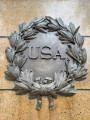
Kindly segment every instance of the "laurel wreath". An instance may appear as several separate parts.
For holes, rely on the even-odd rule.
[[[72,84],[72,82],[77,81],[82,81],[86,79],[87,71],[87,69],[85,69],[85,65],[87,58],[86,50],[83,48],[82,47],[82,46],[84,42],[84,37],[81,36],[79,32],[78,34],[79,27],[75,28],[74,24],[70,23],[68,26],[64,24],[64,23],[61,18],[57,19],[54,19],[48,16],[45,17],[40,19],[36,18],[32,21],[27,24],[25,23],[20,24],[19,27],[19,34],[18,34],[15,32],[10,34],[9,40],[11,47],[12,48],[7,48],[5,52],[6,54],[7,60],[8,60],[10,64],[8,65],[7,66],[7,71],[5,71],[5,75],[7,80],[13,80],[15,84],[14,90],[16,90],[16,94],[22,94],[29,93],[29,98],[34,99],[32,98],[36,98],[39,95],[45,95],[49,96],[49,95],[54,98],[57,98],[57,94],[68,96],[74,95],[76,92],[76,90]],[[21,69],[25,63],[27,59],[26,57],[22,55],[22,51],[24,51],[27,47],[28,42],[31,40],[36,38],[36,34],[37,34],[40,32],[45,33],[50,32],[54,32],[54,31],[58,32],[56,34],[59,38],[62,43],[63,44],[67,46],[66,52],[67,54],[71,59],[66,59],[66,63],[65,61],[66,67],[66,71],[62,70],[55,72],[54,77],[54,81],[48,84],[40,84],[39,81],[35,82],[34,79],[34,74],[32,70],[30,69],[26,69],[23,71],[21,71]],[[37,109],[39,109],[38,106]]]

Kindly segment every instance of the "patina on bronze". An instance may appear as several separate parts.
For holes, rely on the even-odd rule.
[[[54,19],[48,16],[45,17],[40,19],[36,18],[32,21],[27,24],[23,23],[19,25],[19,34],[15,32],[10,34],[12,35],[9,38],[9,43],[10,41],[11,48],[7,48],[5,52],[6,54],[7,59],[10,63],[7,67],[7,71],[5,71],[5,75],[7,80],[13,80],[15,84],[15,86],[14,90],[16,90],[16,94],[20,95],[28,93],[29,94],[29,98],[32,99],[37,98],[37,105],[35,109],[40,110],[42,103],[42,96],[47,96],[49,101],[49,108],[51,111],[54,107],[53,102],[53,98],[57,98],[57,95],[70,96],[74,95],[76,92],[76,90],[72,84],[75,81],[82,81],[86,79],[87,71],[87,69],[85,69],[85,65],[87,57],[86,51],[82,46],[84,41],[84,37],[83,37],[78,33],[79,27],[75,28],[74,24],[70,23],[68,26],[64,24],[61,18],[57,19]]]

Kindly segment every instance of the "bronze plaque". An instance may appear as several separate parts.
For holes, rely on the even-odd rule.
[[[54,19],[48,16],[44,18],[38,19],[36,18],[32,21],[27,24],[23,23],[19,25],[19,34],[15,32],[10,34],[12,35],[9,38],[9,43],[10,41],[11,48],[7,48],[5,52],[6,54],[7,59],[10,63],[7,67],[7,71],[5,71],[6,79],[9,80],[13,80],[15,84],[15,88],[16,94],[24,94],[28,93],[29,94],[29,98],[32,99],[37,98],[37,105],[35,109],[40,110],[42,103],[42,96],[48,96],[50,111],[54,108],[53,102],[53,98],[57,98],[57,95],[71,96],[75,94],[76,90],[72,84],[75,81],[81,81],[86,79],[87,70],[85,69],[85,65],[87,57],[86,51],[82,46],[84,41],[84,37],[83,37],[78,33],[79,27],[75,28],[74,24],[70,23],[69,25],[65,25],[62,20],[61,18],[57,19]]]

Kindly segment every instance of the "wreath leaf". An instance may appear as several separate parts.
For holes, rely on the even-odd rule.
[[[47,31],[42,28],[36,27],[37,30],[43,33],[47,33]]]
[[[19,24],[19,32],[20,34],[23,28],[26,24],[24,21],[22,24]]]
[[[74,36],[79,30],[80,26],[79,27],[78,26],[74,32]]]
[[[21,32],[23,32],[27,30],[33,26],[33,23],[31,22],[28,23],[23,26],[23,28]]]
[[[48,24],[49,29],[58,30],[59,30],[59,27],[52,24]]]
[[[71,33],[74,34],[75,30],[75,25],[70,22],[69,25]]]
[[[18,50],[18,52],[26,49],[28,47],[25,45],[25,41],[21,41],[17,46],[16,49],[16,53]]]
[[[46,19],[44,18],[39,18],[41,19],[35,18],[33,21],[33,23],[37,24],[42,22]]]
[[[64,23],[62,19],[60,18],[57,19],[59,25],[62,27],[64,27]]]
[[[12,34],[8,37],[11,47],[14,48],[15,48],[15,47],[17,40],[17,39],[19,36],[16,32],[15,30],[14,33],[10,33]]]
[[[85,64],[87,59],[86,49],[82,49],[82,50],[81,63],[84,64]]]
[[[61,83],[62,84],[66,79],[66,73],[62,70],[58,71],[60,72],[55,73],[54,77],[55,83],[56,86],[59,87]]]
[[[58,26],[58,24],[56,20],[48,16],[46,16],[46,19],[50,21],[53,25]]]
[[[74,89],[74,86],[70,84],[67,85],[67,86],[59,90],[59,94],[65,96],[71,96],[75,94],[76,94],[76,89]]]
[[[74,43],[73,36],[70,32],[66,32],[65,30],[61,30],[59,31],[58,31],[62,36],[61,40],[65,39],[66,37],[66,41],[68,41]],[[64,39],[62,39],[62,38],[63,38]]]
[[[75,81],[81,81],[86,79],[87,72],[87,68],[86,70],[83,66],[79,66],[71,60],[70,59],[69,63],[66,63],[66,66],[68,71],[68,75],[73,74],[73,77]]]
[[[80,48],[77,48],[79,47],[75,44],[73,47],[70,45],[69,44],[66,52],[66,53],[75,60],[79,63],[81,63],[80,56],[81,56],[81,52]]]
[[[5,51],[6,57],[8,61],[8,62],[12,62],[15,54],[15,50],[12,48],[7,48]]]
[[[37,27],[43,28],[47,28],[47,25],[48,23],[44,21],[44,22],[37,24]]]
[[[76,35],[76,41],[77,45],[81,48],[84,42],[84,37],[82,37],[78,32]]]
[[[15,86],[19,86],[17,87],[22,88],[25,90],[30,90],[28,86],[22,82],[15,82]]]
[[[30,70],[26,69],[23,71],[22,71],[20,76],[19,81],[21,81],[27,85],[27,86],[31,88],[31,87],[33,83],[33,77],[34,73],[29,69]]]
[[[18,67],[17,66],[7,65],[7,70],[9,71],[5,71],[6,79],[9,80],[15,80],[19,77],[20,71]]]

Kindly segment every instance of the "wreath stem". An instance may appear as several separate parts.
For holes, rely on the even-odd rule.
[[[49,109],[52,110],[54,109],[53,99],[51,95],[48,96],[49,105]]]
[[[40,110],[40,109],[42,105],[42,97],[39,95],[37,95],[37,102],[36,109],[39,110]]]

